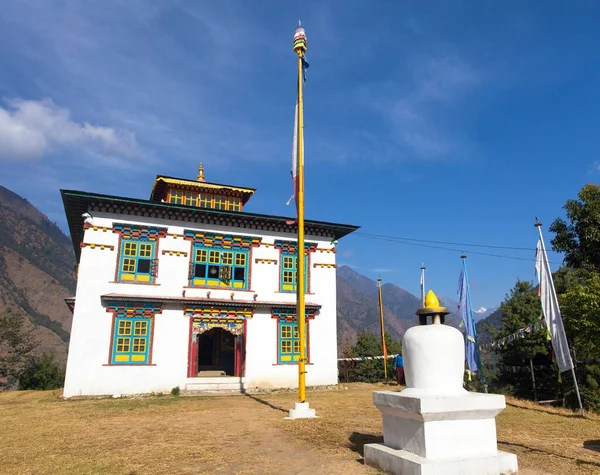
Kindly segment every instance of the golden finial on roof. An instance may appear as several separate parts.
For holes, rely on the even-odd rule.
[[[201,161],[198,170],[197,181],[204,182],[205,182],[204,169],[203,164]]]

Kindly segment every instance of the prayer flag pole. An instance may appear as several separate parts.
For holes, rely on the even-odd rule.
[[[305,263],[306,259],[304,225],[304,152],[303,129],[303,91],[305,60],[304,55],[307,50],[307,44],[305,31],[299,23],[294,35],[294,43],[293,48],[298,57],[297,113],[296,118],[297,122],[296,139],[297,150],[294,150],[296,158],[294,165],[293,176],[295,176],[295,198],[297,210],[297,271],[296,291],[297,295],[296,310],[299,338],[298,383],[298,401],[295,405],[295,408],[290,410],[289,419],[315,417],[315,409],[309,409],[309,405],[306,401],[306,370],[307,348],[305,300]]]
[[[422,263],[421,270],[420,286],[421,288],[421,298],[423,307],[425,307],[425,271],[426,267]]]
[[[539,238],[536,253],[536,271],[539,281],[539,287],[538,292],[541,300],[541,304],[547,328],[550,333],[551,340],[558,367],[560,373],[570,370],[572,375],[579,405],[582,416],[585,415],[574,368],[564,327],[551,271],[547,256],[541,228],[542,224],[536,219],[535,227],[539,230]]]
[[[480,378],[484,392],[487,393],[488,391],[477,338],[476,326],[473,313],[471,295],[466,264],[467,255],[462,253],[461,258],[463,266],[459,283],[460,305],[459,309],[462,315],[465,326],[466,342],[466,357],[470,372],[480,370]]]
[[[383,304],[382,299],[381,278],[378,278],[378,292],[379,308],[380,316],[381,338],[383,355],[384,371],[384,378],[387,382],[387,350],[385,340],[384,319]]]

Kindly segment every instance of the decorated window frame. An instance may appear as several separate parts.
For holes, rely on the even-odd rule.
[[[279,292],[296,292],[297,282],[297,242],[276,240],[275,243],[275,248],[279,250],[280,254],[279,277]],[[304,272],[305,280],[305,292],[310,294],[310,257],[317,247],[317,243],[305,243],[305,258],[304,262],[305,268]]]
[[[185,230],[184,234],[185,238],[193,242],[188,273],[188,283],[189,287],[208,288],[222,288],[236,290],[249,290],[251,281],[251,249],[260,245],[261,238],[254,237],[190,231]]]
[[[114,231],[120,235],[115,281],[123,283],[137,283],[154,284],[158,275],[159,260],[158,259],[158,246],[159,238],[166,236],[167,229],[150,226],[121,224],[114,224]]]
[[[178,188],[171,188],[169,191],[167,201],[171,204],[183,205],[188,206],[219,210],[238,211],[242,211],[242,199],[237,196],[232,196],[209,192]]]
[[[154,320],[156,315],[162,313],[162,305],[158,303],[131,303],[109,302],[105,311],[112,313],[113,317],[109,355],[109,365],[137,366],[142,365],[152,365],[152,354],[154,330]]]
[[[300,343],[298,327],[298,321],[296,317],[295,309],[287,309],[273,308],[271,317],[277,320],[277,340],[276,338],[277,347],[276,351],[277,357],[277,365],[283,365],[298,364],[300,355]],[[314,319],[315,311],[305,311],[306,325],[306,363],[310,365],[310,320]]]

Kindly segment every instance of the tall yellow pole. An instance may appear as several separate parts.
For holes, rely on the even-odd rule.
[[[297,165],[297,217],[298,235],[297,258],[297,312],[300,349],[298,370],[299,372],[299,387],[298,398],[301,403],[305,402],[306,398],[306,358],[307,354],[306,341],[305,294],[305,260],[306,256],[305,252],[304,219],[304,159],[303,136],[303,57],[304,49],[299,47],[295,49],[298,55],[298,128],[297,133],[298,139],[297,144],[298,148]]]
[[[384,368],[384,378],[387,382],[387,352],[385,340],[384,321],[383,304],[382,299],[381,278],[378,278],[378,288],[379,306],[380,316],[381,336],[383,356]]]

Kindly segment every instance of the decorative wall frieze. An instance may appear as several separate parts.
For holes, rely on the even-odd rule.
[[[111,227],[107,227],[91,225],[91,224],[86,223],[83,225],[83,229],[86,230],[91,229],[95,231],[103,231],[101,232],[113,231],[113,228]]]
[[[80,243],[80,248],[88,247],[92,249],[98,249],[103,250],[107,249],[111,251],[114,251],[114,246],[112,245],[103,244],[91,243],[85,243],[84,242]]]
[[[168,250],[162,250],[162,255],[178,256],[182,256],[186,257],[188,256],[188,252],[184,251]]]
[[[275,259],[268,259],[256,258],[255,261],[255,263],[269,264],[277,264],[277,260]]]

